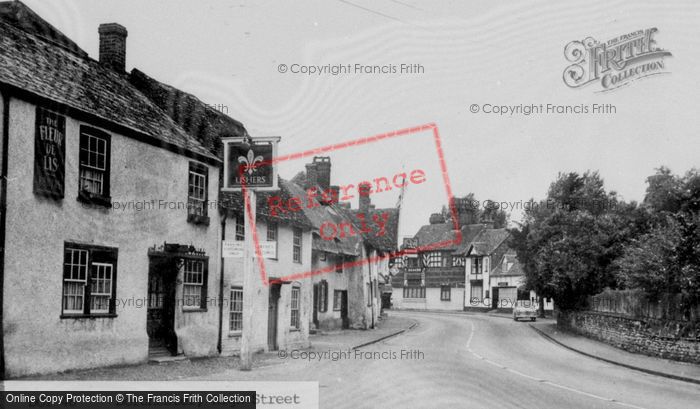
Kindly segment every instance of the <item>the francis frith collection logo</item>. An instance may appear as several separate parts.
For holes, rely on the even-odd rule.
[[[565,57],[571,64],[564,70],[563,80],[566,85],[572,88],[578,88],[589,85],[594,84],[600,88],[598,92],[610,91],[627,85],[639,79],[655,75],[668,73],[665,58],[671,56],[670,52],[659,47],[656,42],[655,36],[658,32],[657,27],[639,30],[610,39],[604,42],[598,41],[590,36],[580,41],[573,41],[567,44],[564,50]]]

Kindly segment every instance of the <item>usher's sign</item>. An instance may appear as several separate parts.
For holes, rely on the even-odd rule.
[[[224,146],[224,191],[238,191],[243,188],[255,190],[277,190],[277,178],[276,165],[272,159],[276,157],[278,137],[261,137],[248,139],[240,138],[228,138],[223,140]]]
[[[64,198],[65,152],[65,117],[38,107],[36,114],[35,145],[34,172],[34,193],[41,195],[56,198]]]

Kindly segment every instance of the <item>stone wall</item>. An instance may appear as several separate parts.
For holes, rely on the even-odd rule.
[[[560,312],[557,319],[557,327],[601,341],[630,352],[639,353],[663,358],[700,364],[700,322],[629,318],[621,315],[592,311]]]

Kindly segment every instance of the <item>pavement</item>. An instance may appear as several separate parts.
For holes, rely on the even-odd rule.
[[[242,372],[238,370],[240,362],[238,357],[217,357],[211,357],[175,360],[170,359],[160,363],[146,363],[134,365],[125,365],[79,370],[74,370],[58,373],[38,375],[17,378],[23,380],[44,380],[67,381],[79,380],[86,381],[103,381],[118,380],[145,381],[158,380],[163,381],[193,379],[229,372],[233,374],[229,378],[245,380],[247,372]],[[397,336],[416,324],[415,320],[403,317],[394,317],[390,314],[379,321],[375,329],[363,330],[342,330],[310,336],[311,347],[308,351],[342,350],[353,349],[372,344],[393,336]],[[281,365],[287,362],[285,357],[280,357],[280,352],[259,353],[253,356],[253,369]]]
[[[397,316],[392,312],[388,312],[384,318],[376,325],[376,328],[367,330],[341,330],[326,332],[320,332],[310,336],[310,341],[313,349],[321,349],[330,347],[342,349],[357,349],[383,340],[390,337],[399,335],[417,325],[417,320],[401,316]]]
[[[324,343],[316,342],[313,348],[295,356],[287,355],[272,359],[273,364],[245,373],[235,370],[201,376],[189,380],[214,380],[315,381],[319,383],[320,408],[504,408],[617,408],[651,409],[656,408],[696,408],[700,398],[700,389],[694,384],[641,372],[586,356],[554,343],[535,332],[528,322],[515,322],[504,315],[390,311],[390,320],[403,318],[418,323],[402,333],[353,350],[347,350],[358,341],[337,343],[330,335],[320,336]]]
[[[533,328],[529,322],[516,322],[501,314],[414,312],[391,311],[377,329],[364,331],[352,330],[312,336],[312,348],[257,355],[253,370],[248,372],[238,371],[236,358],[214,358],[167,364],[83,371],[78,379],[113,379],[263,381],[314,381],[319,383],[320,408],[491,408],[508,409],[536,407],[540,409],[580,408],[695,409],[700,401],[700,389],[697,384],[657,375],[600,359],[604,354],[613,353],[616,360],[628,359],[620,351],[584,338],[554,332],[552,320],[538,320]],[[636,355],[634,365],[640,365],[659,360]],[[574,349],[594,348],[601,357],[591,357]],[[695,376],[697,368],[684,364],[683,376]],[[668,371],[677,363],[666,362],[654,369]],[[548,330],[550,338],[542,336]],[[562,343],[553,342],[554,336]]]
[[[685,381],[700,384],[700,365],[675,361],[628,352],[605,343],[559,329],[556,325],[556,321],[551,319],[539,320],[529,325],[543,336],[562,346],[587,356],[647,373]]]

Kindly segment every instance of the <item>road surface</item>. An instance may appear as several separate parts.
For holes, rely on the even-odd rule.
[[[539,335],[526,323],[495,316],[391,311],[391,314],[409,317],[418,321],[418,326],[403,334],[351,353],[325,345],[315,347],[315,352],[332,352],[338,360],[332,361],[330,354],[313,362],[289,357],[274,359],[271,365],[245,374],[245,380],[310,380],[319,382],[321,408],[613,408],[698,408],[700,404],[700,385],[693,384],[646,374],[586,357],[552,343]],[[234,373],[212,375],[205,379],[229,380]]]

